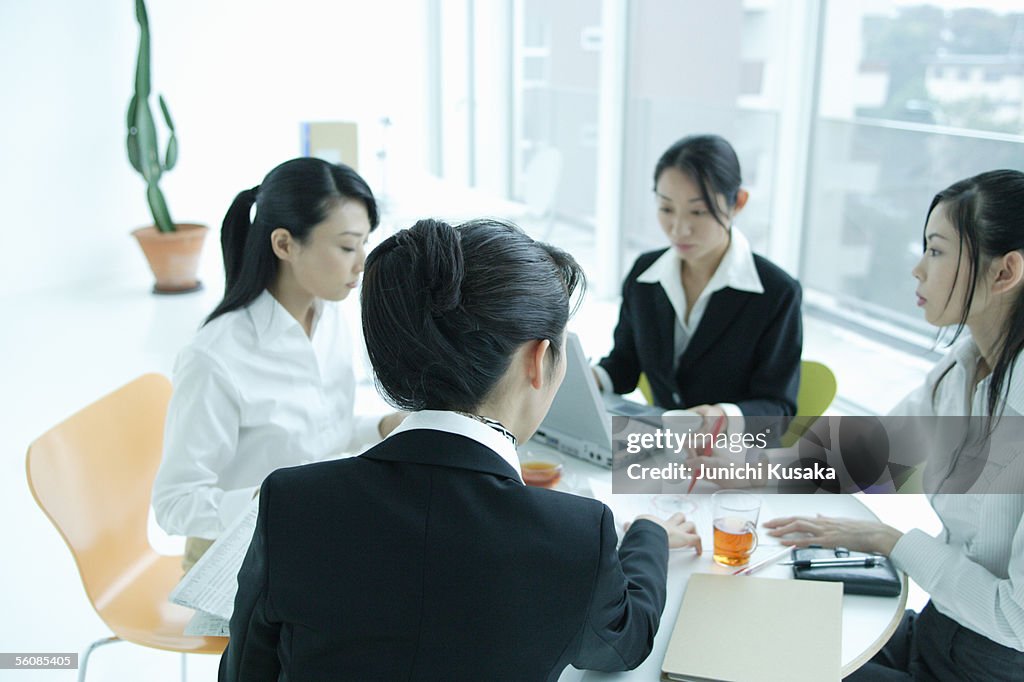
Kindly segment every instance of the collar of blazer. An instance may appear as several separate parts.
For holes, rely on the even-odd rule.
[[[682,356],[679,366],[691,365],[720,340],[740,314],[744,306],[750,301],[753,294],[726,287],[712,294],[705,312]]]
[[[682,356],[679,367],[691,365],[713,346],[724,334],[754,294],[729,288],[725,288],[712,294],[705,312]],[[658,285],[651,288],[655,313],[655,323],[651,332],[656,336],[652,341],[656,344],[660,368],[666,377],[673,375],[674,355],[675,311],[664,290]]]
[[[509,479],[521,484],[520,474],[496,452],[467,436],[426,428],[415,428],[391,435],[381,443],[360,456],[370,459],[466,469]]]

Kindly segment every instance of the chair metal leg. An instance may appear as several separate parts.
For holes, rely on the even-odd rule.
[[[87,666],[89,658],[92,652],[97,648],[104,645],[115,643],[123,641],[119,637],[111,636],[112,637],[103,638],[90,644],[81,657],[79,663],[78,682],[84,682],[85,680]]]
[[[187,659],[186,655],[183,651],[180,655],[181,655],[181,682],[187,682]]]

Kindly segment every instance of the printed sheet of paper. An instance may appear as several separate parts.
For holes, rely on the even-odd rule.
[[[229,620],[233,609],[235,595],[237,591],[237,575],[249,546],[255,528],[258,511],[258,497],[253,499],[246,511],[221,535],[192,568],[170,594],[169,599],[173,603],[207,613],[225,620]]]
[[[218,636],[229,637],[229,621],[204,611],[196,611],[196,613],[186,626],[184,630],[184,635],[197,636]]]

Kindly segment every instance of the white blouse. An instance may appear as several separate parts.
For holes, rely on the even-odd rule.
[[[1021,469],[1020,443],[992,442],[994,456],[1008,459],[1005,466],[996,461],[997,477],[978,480],[989,492],[964,494],[931,494],[928,498],[945,527],[937,539],[916,528],[905,534],[896,544],[890,559],[929,593],[938,611],[998,643],[1024,652],[1024,494],[992,491],[1020,491]],[[891,411],[892,416],[985,416],[989,377],[972,386],[981,354],[970,336],[957,342],[946,357],[929,373],[924,385],[910,394]],[[1024,362],[1019,357],[1015,365],[1003,416],[1019,420],[1024,413]],[[924,475],[927,483],[933,463],[929,461]]]
[[[155,481],[152,501],[158,523],[168,533],[215,539],[244,508],[266,476],[278,468],[299,465],[337,456],[379,440],[379,416],[354,417],[353,348],[347,328],[333,303],[318,303],[310,339],[298,322],[266,290],[247,307],[224,314],[200,329],[193,341],[178,355],[173,374],[174,389],[166,421],[163,459]]]

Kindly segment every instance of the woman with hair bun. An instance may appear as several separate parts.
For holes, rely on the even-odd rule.
[[[413,412],[387,439],[358,457],[277,471],[263,485],[256,531],[239,575],[229,643],[221,662],[221,680],[331,679],[556,680],[566,666],[612,671],[635,668],[650,652],[664,604],[669,547],[701,547],[693,525],[681,513],[666,521],[645,515],[632,522],[619,547],[611,510],[596,500],[523,485],[515,446],[535,433],[565,374],[564,340],[572,295],[584,285],[583,273],[569,254],[533,240],[512,225],[479,220],[456,227],[424,220],[383,242],[367,259],[362,296],[363,333],[379,387],[393,405]]]
[[[163,460],[153,488],[153,505],[159,525],[169,533],[189,536],[183,565],[187,570],[231,521],[242,512],[268,474],[275,469],[324,459],[381,439],[399,422],[401,415],[354,417],[354,381],[349,334],[333,303],[345,299],[357,286],[365,258],[365,242],[379,222],[375,200],[364,180],[351,168],[312,158],[296,158],[273,168],[259,186],[239,193],[225,216],[221,235],[226,281],[224,297],[176,361],[173,378],[174,388],[166,424]]]

